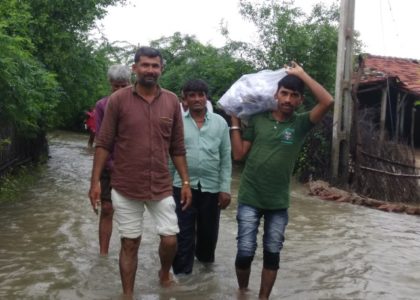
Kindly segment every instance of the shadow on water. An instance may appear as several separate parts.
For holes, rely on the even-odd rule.
[[[87,148],[87,136],[57,131],[50,139],[51,158],[46,166],[38,171],[36,183],[23,193],[16,201],[0,204],[0,286],[0,299],[119,299],[121,290],[118,268],[119,241],[115,227],[111,243],[109,256],[105,258],[98,256],[97,234],[98,218],[91,210],[87,195],[93,151]],[[286,243],[281,255],[281,265],[277,281],[272,292],[272,299],[418,299],[420,276],[419,250],[420,246],[420,217],[386,213],[348,204],[322,201],[308,196],[305,186],[294,184],[290,214],[290,221],[286,234]],[[222,213],[220,236],[214,265],[206,266],[196,262],[192,276],[178,277],[179,285],[164,290],[157,284],[158,255],[157,251],[158,241],[153,225],[146,213],[145,230],[139,254],[139,265],[135,289],[137,299],[195,299],[236,299],[237,286],[234,270],[234,260],[236,249],[236,204],[232,203],[230,207]],[[262,252],[259,246],[253,266],[248,299],[257,299],[262,259]],[[235,197],[238,181],[239,169],[235,168],[233,187]]]

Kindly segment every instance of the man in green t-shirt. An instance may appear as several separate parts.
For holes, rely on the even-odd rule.
[[[240,120],[232,115],[231,140],[234,160],[241,160],[246,157],[245,167],[241,176],[238,197],[237,222],[238,220],[237,252],[235,264],[238,283],[240,292],[247,291],[252,262],[257,246],[257,234],[261,217],[264,217],[263,256],[263,265],[259,295],[259,299],[268,299],[276,278],[280,260],[280,251],[283,246],[284,234],[288,221],[289,193],[289,184],[295,162],[306,135],[314,125],[321,120],[333,104],[333,98],[330,93],[311,77],[297,63],[292,62],[290,67],[286,68],[287,75],[278,82],[278,88],[275,95],[279,104],[276,110],[253,115],[241,136],[240,131]],[[305,85],[309,88],[318,102],[310,112],[299,114],[294,111],[303,101],[303,93]]]

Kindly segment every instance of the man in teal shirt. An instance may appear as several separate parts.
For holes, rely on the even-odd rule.
[[[263,256],[263,265],[259,295],[259,299],[268,299],[276,279],[280,258],[280,251],[283,246],[285,230],[288,222],[289,192],[289,184],[295,162],[306,135],[314,125],[321,120],[333,104],[333,98],[322,86],[313,79],[296,63],[292,61],[292,66],[287,68],[287,75],[278,82],[278,87],[275,95],[278,105],[276,110],[255,115],[251,118],[242,135],[240,133],[240,120],[232,115],[231,135],[234,160],[241,160],[246,156],[246,162],[244,170],[241,176],[238,198],[238,207],[237,214],[238,228],[237,245],[238,249],[235,262],[236,272],[240,292],[245,292],[248,288],[251,266],[257,246],[257,233],[261,218],[264,217]],[[303,93],[305,85],[309,88],[319,103],[309,112],[298,114],[294,110],[303,102]]]
[[[184,211],[180,202],[180,192],[183,183],[178,174],[174,173],[173,189],[180,232],[177,236],[178,240],[178,249],[173,264],[173,270],[175,274],[191,274],[195,257],[202,263],[212,263],[215,259],[215,251],[218,237],[220,213],[220,209],[226,208],[230,202],[230,191],[232,164],[231,159],[231,148],[228,125],[222,117],[207,110],[206,105],[208,90],[207,84],[201,80],[189,80],[183,87],[182,91],[184,100],[188,105],[188,110],[183,117],[184,125],[184,136],[190,187],[192,192],[192,205]]]

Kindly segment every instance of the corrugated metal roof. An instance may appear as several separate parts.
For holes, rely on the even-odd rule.
[[[364,56],[364,67],[362,75],[360,79],[360,84],[371,84],[385,81],[388,79],[396,79],[397,82],[400,88],[410,93],[420,96],[420,61],[415,59],[391,57],[379,56],[368,54]]]

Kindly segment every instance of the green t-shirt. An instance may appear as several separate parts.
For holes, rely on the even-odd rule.
[[[239,203],[245,204],[264,209],[283,209],[289,207],[289,185],[295,162],[305,138],[306,135],[314,125],[309,118],[309,112],[298,114],[293,114],[291,118],[283,122],[276,121],[270,111],[252,116],[243,134],[243,139],[252,142],[252,145],[246,161],[245,167],[242,173],[240,183],[238,197]]]

